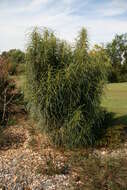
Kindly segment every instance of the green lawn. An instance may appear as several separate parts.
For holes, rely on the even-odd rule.
[[[103,101],[103,106],[104,106],[110,111],[116,113],[116,114],[122,116],[120,115],[124,115],[127,114],[127,83],[114,83],[112,84],[108,84],[105,90],[105,93]]]
[[[102,103],[103,106],[107,108],[108,111],[113,112],[115,113],[116,117],[120,119],[122,121],[127,124],[127,83],[114,83],[112,84],[108,84],[106,87],[104,97]]]

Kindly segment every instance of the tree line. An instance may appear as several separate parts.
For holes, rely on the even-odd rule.
[[[127,82],[127,33],[119,35],[116,35],[112,41],[104,45],[95,45],[90,51],[89,49],[89,53],[94,53],[94,52],[96,49],[101,56],[103,53],[103,57],[104,57],[109,60],[110,64],[111,67],[110,67],[108,75],[108,80],[110,83],[117,82]],[[16,74],[17,70],[19,64],[22,64],[26,62],[25,57],[25,52],[22,51],[18,49],[10,49],[12,50],[2,52],[0,56],[4,59],[9,62],[10,67],[9,72],[11,74]]]

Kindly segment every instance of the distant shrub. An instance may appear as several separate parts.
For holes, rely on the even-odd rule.
[[[8,73],[8,63],[7,63],[5,58],[4,60],[1,56],[0,59],[0,125],[4,124],[7,120],[7,118],[9,111],[9,107],[11,103],[13,96],[13,89],[14,87],[12,82],[9,78]]]
[[[17,72],[17,64],[12,62],[11,61],[9,68],[9,74],[11,75],[15,75]]]
[[[9,74],[13,75],[17,73],[18,71],[18,67],[23,64],[25,63],[25,53],[20,50],[16,49],[12,49],[7,52],[3,52],[1,56],[8,61],[9,65]]]
[[[27,80],[26,85],[26,97],[28,101],[28,107],[33,115],[41,124],[42,129],[47,132],[56,145],[62,145],[72,147],[92,145],[94,144],[98,137],[97,131],[102,130],[105,120],[105,113],[100,106],[101,97],[107,73],[107,66],[106,61],[108,60],[102,62],[102,56],[90,55],[88,49],[89,46],[87,37],[87,33],[85,29],[82,29],[76,41],[75,48],[71,48],[67,43],[56,38],[53,32],[46,30],[41,34],[36,28],[32,33],[30,42],[27,49],[26,60],[27,60],[26,71],[26,76]]]

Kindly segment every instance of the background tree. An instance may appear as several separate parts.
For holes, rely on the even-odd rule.
[[[120,35],[116,35],[114,39],[113,39],[111,43],[108,43],[106,47],[107,51],[108,54],[111,60],[111,62],[112,68],[109,76],[109,80],[110,82],[114,82],[127,81],[127,33]],[[124,59],[124,63],[123,61]]]

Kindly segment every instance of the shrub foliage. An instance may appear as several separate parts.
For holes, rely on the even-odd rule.
[[[11,80],[9,78],[8,71],[9,67],[8,66],[7,60],[1,57],[0,58],[0,126],[6,122],[7,122],[8,115],[9,111],[9,108],[13,98],[13,89],[14,85],[13,87]]]
[[[33,115],[38,121],[43,130],[48,133],[51,138],[56,145],[62,145],[72,147],[92,145],[95,143],[105,123],[105,117],[106,113],[100,106],[101,97],[106,77],[107,64],[106,60],[102,62],[102,56],[96,50],[94,54],[89,54],[89,45],[87,35],[87,31],[83,28],[79,34],[74,47],[72,48],[68,43],[57,38],[53,32],[46,29],[42,32],[39,32],[37,28],[32,32],[28,46],[26,56],[27,63],[26,68],[26,97],[28,101],[28,107]]]
[[[12,49],[6,52],[5,50],[1,55],[2,57],[8,61],[9,65],[9,74],[13,75],[17,74],[19,65],[21,68],[22,66],[25,62],[25,53],[20,50],[16,49]]]

